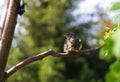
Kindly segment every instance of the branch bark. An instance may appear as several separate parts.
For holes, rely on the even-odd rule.
[[[38,60],[40,60],[47,56],[52,55],[50,56],[61,57],[61,58],[64,57],[77,56],[79,56],[83,54],[89,53],[99,50],[102,46],[93,48],[90,49],[82,50],[78,52],[62,53],[57,53],[57,52],[53,50],[49,50],[45,52],[39,54],[31,57],[29,57],[26,59],[17,64],[8,70],[6,72],[6,79],[16,72],[17,71],[27,65]]]
[[[9,4],[10,0],[9,0],[5,2],[6,4],[3,10],[3,11],[0,22],[0,39],[1,41],[3,30],[4,28],[7,15],[8,7],[9,9]]]
[[[9,53],[9,52],[11,45],[13,37],[15,27],[17,19],[17,9],[19,5],[13,0],[9,0],[10,4],[9,2],[9,5],[6,17],[5,23],[3,23],[3,26],[5,26],[1,28],[5,28],[3,30],[2,37],[0,43],[0,82],[3,82],[4,71],[6,66],[7,61]],[[20,1],[21,0],[17,0],[19,4]]]

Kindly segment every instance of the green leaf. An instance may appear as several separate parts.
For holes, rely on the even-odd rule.
[[[106,82],[120,82],[120,60],[117,61],[113,64],[110,66],[110,71],[106,76]]]
[[[119,10],[120,8],[120,2],[116,2],[111,8],[110,10],[113,10],[111,11],[115,10]]]
[[[113,43],[114,44],[112,39],[110,38],[107,40],[106,41],[105,45],[100,51],[100,57],[103,58],[107,58],[108,60],[112,60],[111,59],[113,56],[112,51],[113,47]]]
[[[120,37],[119,39],[120,33],[120,29],[119,29],[112,35],[112,39],[114,42],[113,46],[110,47],[113,47],[112,53],[118,58],[120,58]]]

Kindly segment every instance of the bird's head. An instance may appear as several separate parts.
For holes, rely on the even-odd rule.
[[[69,37],[77,36],[72,32],[68,32],[70,33],[66,33],[64,36],[67,38],[71,38]]]

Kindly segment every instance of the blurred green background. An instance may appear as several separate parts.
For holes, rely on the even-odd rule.
[[[113,26],[110,27],[113,28],[119,23],[119,13],[115,11],[119,11],[120,6],[120,2],[116,2],[112,4],[112,6],[105,10],[101,8],[99,4],[95,6],[94,10],[96,11],[91,13],[86,14],[84,13],[76,14],[76,12],[82,12],[82,10],[77,10],[75,13],[75,11],[81,3],[81,8],[83,4],[86,4],[83,2],[88,0],[25,0],[26,6],[26,10],[25,14],[21,17],[19,15],[18,20],[18,22],[10,54],[8,61],[7,67],[6,69],[10,68],[19,62],[30,56],[32,56],[45,51],[49,49],[53,49],[59,52],[63,52],[63,46],[65,39],[64,34],[71,31],[75,33],[82,41],[83,47],[82,49],[86,49],[100,45],[100,43],[102,44],[104,32],[105,22],[110,21],[111,21]],[[7,81],[8,82],[120,82],[120,59],[119,61],[120,55],[120,44],[119,39],[120,33],[118,30],[112,37],[110,40],[104,41],[109,44],[105,46],[100,52],[98,51],[93,52],[88,54],[85,54],[81,56],[64,58],[58,58],[50,56],[47,57],[42,60],[38,61],[35,62],[23,68],[11,76]],[[115,12],[114,18],[116,18],[114,20],[110,18],[111,13]],[[83,9],[86,13],[89,9],[87,10],[83,8]],[[105,53],[106,51],[108,51],[106,56]]]

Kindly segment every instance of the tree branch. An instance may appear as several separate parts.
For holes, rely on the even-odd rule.
[[[15,3],[15,1],[13,0],[9,0],[9,4],[7,13],[5,18],[6,18],[4,22],[3,20],[2,26],[5,26],[1,28],[4,28],[2,33],[2,37],[0,41],[0,82],[4,82],[3,81],[4,72],[6,65],[9,54],[9,50],[10,50],[13,37],[16,23],[17,21],[17,9],[19,5],[19,4]],[[17,0],[18,2],[19,3],[20,1],[21,0]]]
[[[78,52],[62,53],[58,53],[55,51],[50,49],[50,50],[44,52],[34,56],[30,57],[29,57],[26,59],[17,64],[8,70],[6,72],[6,79],[20,69],[29,64],[35,61],[40,60],[47,56],[52,55],[50,56],[61,57],[66,57],[75,56],[79,56],[83,54],[89,53],[99,50],[102,46],[93,48],[90,49],[82,50]]]

